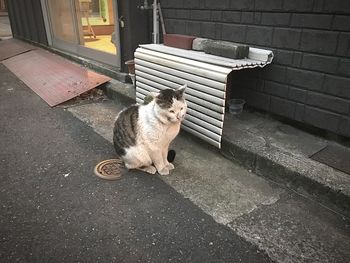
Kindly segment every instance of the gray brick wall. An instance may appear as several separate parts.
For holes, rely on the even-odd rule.
[[[249,105],[278,115],[345,136],[350,138],[350,0],[214,0],[161,0],[167,32],[185,34],[244,43],[252,46],[274,50],[275,58],[272,64],[263,69],[239,71],[235,73],[232,89],[233,96],[245,98]]]

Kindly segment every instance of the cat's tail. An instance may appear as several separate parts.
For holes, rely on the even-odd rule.
[[[172,163],[174,160],[176,155],[176,151],[174,150],[169,150],[167,155],[167,159],[169,163]]]

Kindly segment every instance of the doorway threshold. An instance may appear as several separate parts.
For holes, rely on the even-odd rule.
[[[124,83],[133,83],[128,73],[120,72],[120,68],[113,66],[94,60],[84,57],[65,51],[55,48],[51,46],[44,45],[27,39],[21,38],[17,38],[20,40],[49,51],[50,53],[56,54],[76,63],[81,65],[92,70],[105,75],[113,79],[115,79]]]
[[[83,65],[83,66],[110,77],[111,78],[118,80],[125,83],[132,83],[132,81],[130,77],[127,73],[121,72],[120,73],[120,68],[103,63],[100,62],[95,60],[90,59],[68,52],[57,49],[50,46],[41,46],[44,48],[55,54],[59,55],[67,59],[79,64]]]

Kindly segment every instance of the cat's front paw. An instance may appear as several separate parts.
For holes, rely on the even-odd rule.
[[[159,171],[157,172],[161,175],[169,175],[169,169],[166,167],[165,167]]]
[[[151,166],[146,167],[145,166],[144,171],[150,174],[155,174],[157,170],[156,169],[155,167],[151,165]]]
[[[168,170],[173,170],[175,168],[173,164],[171,163],[167,163],[166,168],[168,168]]]

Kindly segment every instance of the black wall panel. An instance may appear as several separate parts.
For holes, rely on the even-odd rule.
[[[45,28],[41,6],[40,0],[8,0],[7,3],[12,32],[15,38],[20,38],[29,40],[46,45],[48,44],[46,34]]]

